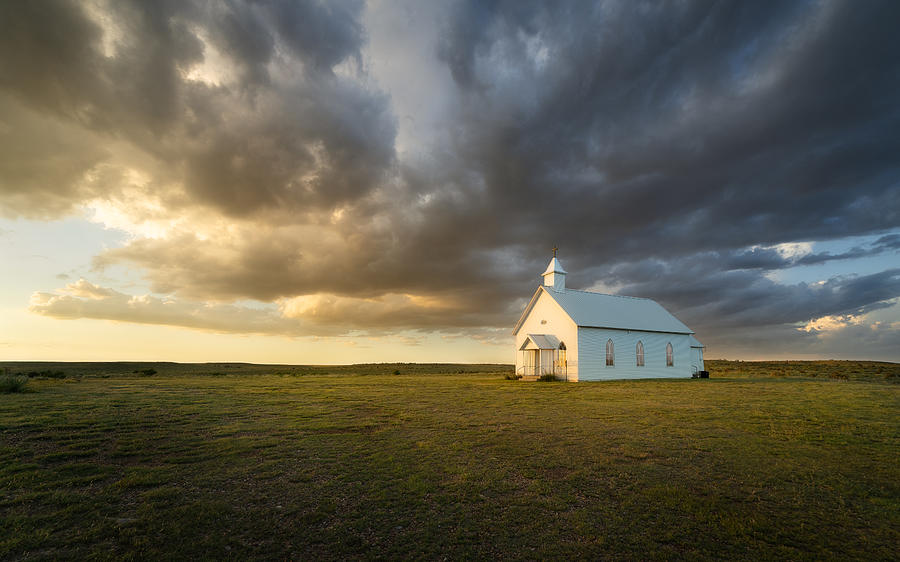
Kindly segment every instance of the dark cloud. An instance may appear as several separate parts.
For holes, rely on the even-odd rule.
[[[97,194],[97,190],[84,180],[86,174],[107,157],[107,150],[95,143],[84,141],[93,137],[77,128],[21,106],[4,94],[0,93],[0,192],[0,216],[53,217],[70,212],[75,203]]]
[[[187,198],[230,215],[243,215],[274,207],[327,209],[365,195],[373,189],[393,160],[394,124],[386,96],[359,81],[331,73],[332,68],[349,57],[358,59],[364,33],[359,23],[361,3],[277,2],[205,9],[186,3],[113,2],[107,8],[105,27],[91,20],[84,6],[69,2],[47,4],[14,3],[4,5],[0,33],[0,87],[20,104],[54,115],[64,123],[75,123],[95,135],[94,146],[118,142],[142,152],[157,162],[153,174],[160,184],[180,184]],[[81,201],[86,197],[69,186],[96,165],[101,158],[86,148],[62,152],[67,155],[87,151],[89,155],[75,161],[27,169],[28,179],[14,177],[8,182],[23,198],[33,191],[20,187],[38,182],[63,200],[52,205],[37,192],[25,203],[47,213],[66,209],[65,198]],[[220,85],[192,79],[192,73],[228,72],[236,65],[243,82]],[[28,123],[7,122],[10,136],[26,134]],[[224,69],[214,67],[213,46],[224,51]],[[277,36],[287,48],[274,62]],[[75,176],[58,183],[53,174]],[[261,81],[266,87],[243,87]],[[274,63],[277,80],[270,76]],[[7,106],[12,115],[20,109]]]
[[[266,66],[275,54],[276,39],[275,34],[261,9],[257,6],[239,3],[231,3],[227,8],[210,15],[211,19],[217,20],[217,25],[209,26],[210,38],[218,48],[229,56],[242,73],[241,84],[247,87],[270,83],[270,77]]]
[[[626,4],[594,4],[570,11],[515,2],[508,8],[475,11],[488,20],[472,26],[470,10],[464,10],[445,36],[440,52],[454,67],[460,88],[471,94],[458,135],[469,167],[492,187],[479,202],[479,219],[505,212],[530,223],[531,236],[539,240],[556,239],[588,262],[617,259],[622,250],[636,256],[681,254],[709,248],[735,247],[863,233],[897,226],[898,185],[893,155],[900,147],[896,132],[900,113],[891,99],[899,83],[896,44],[888,10],[897,11],[891,4],[835,5],[782,3],[657,5],[645,10]],[[503,56],[510,51],[526,52],[529,41],[544,45],[547,61]],[[453,43],[457,26],[465,41]]]
[[[770,271],[800,266],[816,265],[834,261],[851,260],[868,257],[878,256],[897,251],[900,247],[900,235],[888,235],[880,238],[868,245],[861,245],[855,246],[846,251],[838,253],[824,252],[814,253],[786,254],[783,249],[776,247],[753,247],[749,249],[712,252],[706,256],[716,262],[716,267],[725,270],[756,269]]]
[[[707,357],[741,357],[745,359],[770,360],[777,359],[844,359],[897,361],[896,349],[900,342],[900,331],[893,327],[880,324],[870,324],[860,325],[849,323],[823,332],[801,331],[789,326],[773,326],[766,329],[734,327],[724,331],[710,331],[702,338],[706,347]]]
[[[320,294],[322,315],[351,315],[352,299],[374,299],[371,325],[422,327],[512,324],[546,263],[548,246],[559,245],[573,286],[607,285],[662,301],[698,330],[768,328],[811,347],[816,337],[795,326],[821,316],[857,314],[883,307],[900,294],[896,271],[825,279],[823,284],[785,285],[767,273],[798,266],[894,255],[900,247],[900,184],[896,154],[900,153],[900,51],[895,29],[900,9],[895,2],[640,3],[496,1],[449,4],[449,18],[418,23],[435,27],[417,59],[452,78],[442,100],[431,136],[404,140],[406,153],[398,149],[399,116],[416,108],[397,107],[402,93],[423,87],[413,66],[405,83],[377,83],[363,2],[115,2],[100,4],[7,2],[0,9],[0,141],[10,157],[0,161],[0,213],[36,217],[61,216],[97,198],[125,207],[130,199],[152,201],[157,214],[181,221],[163,236],[134,239],[97,257],[97,265],[128,264],[143,271],[155,290],[188,299],[273,301]],[[839,252],[784,253],[779,244],[863,236],[882,238]],[[404,294],[445,304],[432,315],[398,300]]]
[[[85,16],[79,4],[65,1],[50,1],[35,3],[4,3],[0,10],[0,85],[5,90],[15,92],[30,104],[74,117],[84,110],[84,101],[98,96],[96,83],[89,68],[99,62],[98,50],[102,35],[101,28]]]
[[[891,306],[891,301],[900,295],[900,269],[891,269],[873,274],[858,276],[838,276],[816,283],[781,284],[770,279],[758,270],[722,270],[715,259],[707,255],[693,257],[670,263],[651,260],[626,264],[613,268],[605,278],[622,285],[620,293],[655,298],[672,310],[680,311],[685,321],[697,331],[719,327],[758,327],[804,323],[825,316],[856,315]]]
[[[879,237],[870,247],[854,247],[847,251],[836,254],[832,254],[827,252],[818,254],[810,254],[802,257],[794,261],[791,265],[808,265],[824,263],[828,261],[852,259],[879,255],[890,252],[897,252],[900,248],[900,235],[896,234]]]
[[[861,321],[863,315],[896,307],[900,291],[900,268],[867,275],[835,276],[816,283],[785,284],[768,279],[763,269],[723,270],[716,254],[704,254],[669,263],[656,260],[646,260],[614,267],[604,278],[621,285],[620,293],[653,298],[674,312],[698,333],[702,341],[710,347],[711,358],[729,353],[758,358],[775,355],[782,357],[814,356],[895,359],[897,352],[883,342],[896,340],[899,326],[897,322]],[[836,344],[829,348],[822,343],[831,342]],[[839,340],[840,334],[851,340]]]
[[[294,2],[286,0],[270,1],[272,19],[285,42],[292,50],[313,63],[317,68],[330,69],[348,57],[353,56],[360,59],[360,49],[364,41],[364,30],[359,20],[360,14],[364,6],[362,0],[345,0],[333,2]]]

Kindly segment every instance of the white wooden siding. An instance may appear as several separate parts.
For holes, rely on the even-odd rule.
[[[595,380],[641,378],[690,377],[697,367],[693,366],[689,335],[679,334],[596,328],[578,327],[578,380]],[[609,339],[613,339],[615,354],[615,366],[606,366],[606,344]],[[644,348],[644,367],[636,367],[636,343],[642,341]],[[674,354],[674,366],[666,367],[666,345],[670,341],[672,345]]]
[[[703,353],[703,348],[695,347],[691,347],[691,357],[692,365],[696,365],[696,370],[699,371],[705,370],[704,364]]]

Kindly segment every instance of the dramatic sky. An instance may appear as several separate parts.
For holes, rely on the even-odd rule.
[[[571,287],[656,299],[694,330],[712,358],[900,358],[900,3],[893,1],[654,2],[432,1],[43,1],[0,4],[0,359],[135,359],[320,363],[376,361],[514,361],[511,330],[557,245]]]

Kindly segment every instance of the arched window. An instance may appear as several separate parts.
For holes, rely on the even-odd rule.
[[[638,341],[636,345],[636,366],[641,367],[645,365],[644,358],[644,347],[641,341]]]
[[[566,346],[564,342],[560,342],[559,347],[558,358],[558,362],[561,367],[565,367],[567,358],[566,354],[567,350]]]
[[[614,346],[613,342],[610,338],[606,345],[606,366],[614,366]]]
[[[674,358],[673,347],[671,343],[669,342],[666,347],[666,365],[671,368],[674,364]]]

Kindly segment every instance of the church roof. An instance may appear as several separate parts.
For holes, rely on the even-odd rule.
[[[516,334],[542,291],[553,299],[579,327],[590,327],[688,334],[694,334],[691,330],[663,307],[651,299],[621,296],[567,289],[563,291],[550,290],[542,286],[537,291],[514,329],[513,334]]]
[[[691,330],[655,301],[644,298],[629,297],[566,289],[562,292],[546,291],[563,309],[578,326],[692,334]]]

